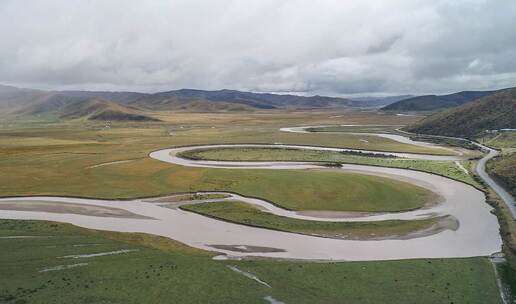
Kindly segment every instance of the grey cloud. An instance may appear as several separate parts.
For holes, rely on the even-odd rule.
[[[198,1],[179,0],[173,1],[71,0],[27,1],[5,0],[0,2],[0,83],[46,88],[116,89],[150,91],[189,87],[209,89],[229,88],[246,90],[339,95],[362,93],[440,93],[468,89],[490,89],[516,85],[516,32],[513,28],[516,14],[516,2],[499,0],[466,0],[448,1],[422,0],[364,1],[254,0]]]
[[[372,54],[384,52],[390,50],[395,43],[402,38],[402,35],[395,35],[391,37],[381,41],[378,44],[369,46],[366,51],[367,54]]]

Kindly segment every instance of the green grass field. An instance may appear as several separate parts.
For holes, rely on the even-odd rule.
[[[516,148],[516,131],[513,131],[509,132],[505,132],[494,134],[490,134],[490,135],[485,137],[485,138],[480,139],[480,142],[486,144],[495,148],[505,150],[503,149],[511,150]]]
[[[516,196],[516,132],[505,132],[492,135],[481,140],[481,141],[488,145],[493,147],[502,151],[501,155],[493,159],[487,163],[487,169],[490,175],[494,176],[513,196]]]
[[[489,174],[493,176],[499,182],[514,196],[516,196],[516,153],[512,153],[498,157],[488,162],[487,167]]]
[[[78,228],[74,226],[48,222],[0,220],[0,262],[0,303],[165,303],[267,303],[263,298],[269,296],[286,303],[415,303],[500,303],[492,267],[485,258],[409,260],[403,261],[335,263],[315,263],[280,261],[214,261],[209,253],[187,247],[171,240],[144,235],[103,232]],[[84,258],[59,258],[65,256],[125,250],[134,250],[121,254]],[[244,271],[250,272],[269,284],[270,288],[232,271],[227,265],[235,266]],[[73,268],[49,271],[53,266],[82,264]],[[41,236],[38,238],[11,238],[14,236]]]
[[[322,127],[313,127],[308,129],[308,131],[313,132],[317,132],[321,133],[328,132],[348,132],[371,133],[381,133],[385,132],[397,134],[395,133],[402,133],[397,130],[403,125],[394,125],[390,126],[388,125],[376,126],[374,125],[370,126],[346,125],[342,126],[338,125]]]
[[[429,228],[436,223],[437,219],[406,221],[397,220],[373,222],[352,222],[354,223],[311,221],[284,217],[261,211],[246,203],[235,201],[224,201],[185,205],[181,206],[182,209],[219,219],[231,222],[276,230],[306,234],[332,238],[345,239],[357,239],[362,240],[379,238],[393,236],[402,236],[412,232],[418,231]]]
[[[218,148],[216,149],[204,149],[192,150],[181,153],[180,155],[185,157],[194,159],[215,160],[257,161],[310,161],[338,163],[360,164],[399,168],[412,169],[436,174],[452,178],[475,186],[480,187],[477,181],[472,177],[473,173],[471,171],[467,174],[453,161],[440,161],[410,160],[399,158],[393,158],[362,156],[330,151],[305,150],[299,149],[267,148]],[[468,170],[470,166],[469,161],[461,161],[462,165]]]
[[[500,303],[492,268],[486,258],[413,260],[380,262],[318,263],[261,260],[251,261],[215,261],[211,259],[213,254],[187,247],[171,240],[147,235],[104,232],[82,229],[69,225],[46,222],[0,220],[0,302],[11,303],[206,303],[267,303],[263,298],[269,296],[287,303]],[[105,124],[85,122],[4,121],[0,126],[0,196],[45,195],[67,195],[106,198],[127,198],[162,195],[203,190],[234,191],[245,195],[261,197],[293,209],[315,209],[368,211],[377,210],[404,210],[419,206],[428,199],[428,192],[404,183],[341,173],[258,170],[230,170],[181,167],[149,159],[148,152],[174,146],[219,143],[272,143],[276,142],[423,153],[432,153],[434,149],[415,147],[380,138],[358,136],[337,134],[294,134],[278,131],[279,127],[313,124],[407,124],[416,118],[364,112],[344,113],[342,118],[333,118],[335,113],[290,113],[210,114],[161,113],[162,123],[125,123]],[[124,249],[137,250],[120,254],[88,258],[58,258],[62,256],[116,251]],[[272,287],[267,287],[230,270],[228,264],[257,275]],[[401,166],[427,166],[427,170],[436,170],[441,164],[410,163]],[[85,264],[74,268],[40,272],[53,266]],[[395,160],[364,158],[379,165]],[[442,164],[442,170],[453,172],[451,164]],[[12,236],[46,236],[38,238],[9,238]]]
[[[206,191],[232,191],[245,195],[263,198],[291,209],[316,209],[366,211],[393,211],[417,208],[427,201],[429,193],[421,188],[388,179],[375,178],[363,175],[328,172],[305,172],[282,170],[231,170],[181,167],[153,160],[147,157],[151,151],[176,145],[213,142],[219,141],[219,136],[204,133],[207,128],[193,129],[203,135],[197,137],[189,132],[188,136],[171,136],[163,126],[143,124],[131,127],[124,125],[107,129],[99,125],[75,126],[36,128],[27,127],[0,133],[0,167],[3,173],[0,177],[0,195],[66,195],[105,198],[126,198],[163,195],[181,192]],[[239,128],[232,128],[220,133],[235,132]],[[128,161],[123,163],[109,164],[114,161]]]

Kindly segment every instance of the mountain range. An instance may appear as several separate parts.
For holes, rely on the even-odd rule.
[[[496,93],[485,96],[475,101],[467,103],[463,105],[434,114],[407,128],[408,131],[417,133],[464,137],[473,138],[483,132],[493,132],[493,130],[508,129],[516,129],[516,88],[511,88],[498,91]]]
[[[451,94],[443,95],[426,95],[413,97],[401,100],[390,104],[384,107],[382,110],[387,111],[438,111],[462,105],[479,99],[486,96],[499,92],[499,91],[463,91]]]
[[[336,97],[318,96],[304,96],[246,92],[233,90],[226,90],[210,91],[190,89],[185,89],[154,93],[124,92],[96,91],[50,91],[30,89],[26,89],[0,85],[0,113],[20,116],[35,115],[51,115],[61,118],[72,118],[102,119],[108,117],[114,120],[154,120],[145,113],[153,111],[179,111],[202,112],[227,111],[249,111],[279,109],[300,109],[363,108],[380,107],[394,101],[388,98],[378,98],[359,100],[354,100]]]

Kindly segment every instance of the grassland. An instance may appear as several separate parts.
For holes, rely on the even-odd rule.
[[[405,221],[396,220],[373,222],[333,222],[311,221],[284,217],[261,211],[246,203],[235,201],[223,201],[225,202],[205,203],[184,205],[180,208],[211,217],[231,222],[276,230],[341,239],[355,239],[360,240],[388,238],[394,236],[402,236],[412,232],[420,231],[432,227],[437,221],[436,219]]]
[[[487,169],[490,175],[491,175],[499,182],[504,186],[504,188],[514,196],[516,197],[516,152],[511,154],[505,155],[496,158],[491,161],[487,163]]]
[[[470,184],[476,187],[481,187],[478,183],[472,176],[472,172],[467,173],[463,170],[453,161],[439,161],[411,160],[399,158],[371,157],[331,151],[327,151],[275,148],[219,148],[215,149],[204,149],[192,150],[181,153],[181,156],[193,159],[216,160],[255,161],[307,161],[337,163],[360,164],[418,170],[444,176]],[[469,171],[471,165],[471,161],[460,161],[461,165]]]
[[[212,254],[187,247],[170,240],[146,235],[103,232],[82,229],[69,225],[45,222],[0,220],[0,303],[145,303],[182,302],[203,303],[264,303],[264,296],[270,296],[287,303],[414,303],[500,303],[492,268],[486,258],[421,260],[356,263],[312,263],[281,261],[212,261]],[[65,123],[57,121],[49,123],[39,120],[21,123],[6,118],[0,126],[0,195],[66,195],[108,198],[127,198],[206,190],[236,191],[246,195],[262,197],[275,202],[291,202],[294,209],[296,204],[319,205],[319,197],[339,196],[344,197],[349,190],[330,174],[323,178],[333,180],[335,188],[318,188],[316,172],[286,172],[272,176],[270,171],[251,170],[244,173],[227,173],[222,170],[180,167],[152,160],[147,157],[150,151],[173,146],[218,143],[282,143],[323,145],[364,149],[432,153],[426,148],[417,148],[374,137],[361,141],[364,137],[338,134],[294,134],[277,131],[279,127],[309,124],[408,124],[417,118],[373,113],[303,113],[197,114],[159,112],[160,123],[123,123],[103,124],[85,121]],[[124,249],[138,249],[127,253],[86,259],[57,259],[61,256],[115,251]],[[273,287],[268,288],[230,270],[226,265],[233,265],[257,275]],[[81,263],[88,265],[57,271],[38,272],[46,268]],[[1,238],[2,236],[51,236],[38,238]]]
[[[501,155],[487,163],[487,169],[490,175],[491,175],[507,189],[512,195],[516,197],[516,132],[504,132],[481,139],[484,143],[502,151]]]
[[[483,143],[493,147],[502,151],[501,156],[495,158],[487,163],[487,171],[513,195],[516,197],[516,132],[503,132],[505,133],[491,134],[479,140]],[[506,206],[501,200],[492,190],[488,192],[490,201],[497,209],[497,215],[499,219],[501,228],[502,236],[504,240],[504,251],[508,262],[500,265],[499,270],[500,275],[509,287],[514,301],[516,298],[516,223],[513,219],[510,212]]]
[[[205,200],[220,199],[229,197],[229,195],[227,194],[209,193],[190,193],[186,194],[182,194],[171,196],[164,197],[157,199],[164,202],[182,202],[186,201]]]
[[[108,127],[98,124],[51,125],[45,126],[31,125],[0,131],[0,167],[3,173],[0,177],[0,195],[62,195],[107,198],[126,198],[165,195],[180,192],[209,191],[233,191],[249,196],[260,197],[293,209],[315,209],[369,211],[391,211],[413,209],[424,204],[429,194],[420,188],[392,180],[372,178],[355,174],[345,174],[330,172],[313,172],[257,170],[231,170],[181,167],[148,159],[148,152],[162,148],[179,145],[235,141],[247,142],[265,140],[273,135],[275,131],[243,125],[243,127],[223,125],[215,128],[194,126],[184,127],[159,124],[118,124]],[[281,136],[293,136],[297,138],[299,134],[281,132]],[[303,143],[303,136],[296,143]],[[258,134],[254,134],[253,127]]]
[[[498,149],[502,150],[502,152],[510,153],[516,150],[516,131],[512,131],[510,132],[492,133],[478,140],[482,143]]]
[[[307,129],[307,131],[314,132],[322,132],[320,133],[329,132],[347,132],[380,133],[386,132],[391,133],[399,133],[398,129],[403,125],[397,125],[369,126],[345,125],[341,126],[337,125],[336,126],[314,127]]]
[[[509,88],[484,97],[474,101],[452,108],[443,111],[430,116],[406,129],[411,132],[438,135],[455,136],[466,138],[473,138],[482,136],[488,130],[496,130],[506,128],[511,128],[516,126],[516,88]]]
[[[335,263],[316,263],[273,261],[215,261],[211,259],[212,254],[187,247],[171,240],[144,235],[105,232],[88,230],[65,224],[46,222],[1,220],[0,225],[0,244],[3,249],[0,253],[0,302],[7,303],[159,303],[172,301],[178,303],[266,303],[263,297],[270,296],[286,303],[413,303],[416,298],[418,303],[500,303],[491,265],[485,258],[412,260],[405,261]],[[119,254],[85,258],[58,258],[63,256],[118,251],[123,249],[136,250]],[[267,287],[230,270],[228,264],[256,275],[272,287]],[[87,264],[73,268],[40,272],[61,265]],[[11,238],[14,236],[41,236],[38,238]]]

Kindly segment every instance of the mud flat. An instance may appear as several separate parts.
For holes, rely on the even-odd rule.
[[[106,206],[98,206],[86,204],[70,204],[62,202],[43,201],[35,201],[29,200],[25,201],[17,201],[13,203],[8,201],[0,201],[0,210],[34,211],[39,212],[74,214],[103,217],[128,218],[144,219],[149,218],[138,214],[133,213],[123,209],[113,208]]]
[[[332,133],[338,133],[354,135],[373,136],[385,138],[390,139],[397,142],[423,147],[434,148],[448,151],[454,153],[458,153],[462,155],[462,152],[458,151],[455,149],[444,147],[431,143],[419,141],[415,141],[408,137],[396,134],[383,133],[355,132],[337,131]],[[313,129],[331,127],[361,127],[359,126],[368,127],[373,127],[392,126],[390,125],[344,125],[329,125],[313,126],[291,127],[280,128],[280,131],[284,132],[297,133],[315,133],[312,131],[307,130],[309,129]]]

